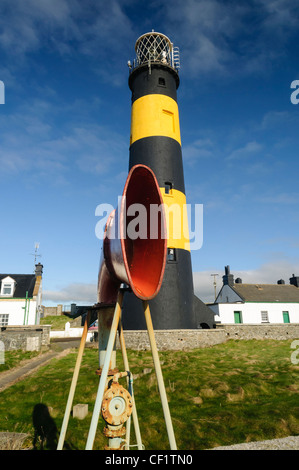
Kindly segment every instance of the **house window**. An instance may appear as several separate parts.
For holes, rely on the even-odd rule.
[[[3,284],[2,293],[4,295],[11,295],[12,293],[12,285],[10,284]]]
[[[3,279],[2,278],[0,295],[3,296],[10,296],[12,297],[14,293],[15,281],[9,276],[8,276]]]
[[[240,311],[234,311],[234,323],[237,324],[243,323],[242,318],[242,312]]]
[[[264,323],[269,322],[268,311],[261,311],[261,322]]]
[[[287,311],[283,311],[283,322],[286,323],[290,323],[289,312]]]
[[[165,87],[165,78],[161,77],[159,77],[158,81],[158,85],[161,86]]]
[[[0,327],[5,326],[9,325],[8,324],[9,314],[0,314]]]

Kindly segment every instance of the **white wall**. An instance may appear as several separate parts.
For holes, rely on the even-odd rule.
[[[24,321],[25,309],[24,311],[25,303],[25,299],[15,300],[0,300],[0,314],[9,314],[9,318],[8,325],[23,325]],[[26,320],[26,324],[31,325],[35,325],[36,315],[36,301],[34,300],[28,299],[27,306],[28,314],[26,314]],[[27,320],[28,316],[28,322]]]
[[[69,337],[81,338],[82,336],[83,331],[83,327],[70,328],[70,323],[68,321],[65,325],[65,329],[60,331],[52,330],[50,332],[50,338],[71,338]],[[87,336],[87,341],[90,341],[94,334],[94,331],[88,331]]]
[[[223,323],[234,324],[234,311],[241,311],[243,323],[256,324],[262,323],[261,318],[261,311],[267,311],[269,323],[284,323],[283,318],[283,311],[288,311],[289,313],[290,323],[299,323],[299,304],[291,303],[252,303],[249,302],[245,303],[239,303],[231,304],[227,303],[223,304],[217,304],[209,305],[216,315],[220,315],[215,317],[215,321]]]

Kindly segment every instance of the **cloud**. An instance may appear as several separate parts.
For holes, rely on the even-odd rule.
[[[59,290],[43,290],[43,303],[49,303],[47,302],[58,303],[64,303],[66,304],[75,303],[79,305],[93,305],[97,300],[97,288],[96,283],[92,284],[78,283],[72,283]]]
[[[166,6],[167,17],[170,23],[170,27],[173,31],[173,35],[182,52],[182,63],[188,68],[188,72],[193,75],[199,72],[218,72],[225,73],[226,69],[226,64],[231,60],[234,55],[233,51],[227,46],[227,39],[233,36],[238,29],[240,24],[239,8],[232,9],[230,5],[225,5],[218,1],[214,0],[199,0],[201,1],[187,0],[183,2],[175,0]]]
[[[42,41],[51,32],[58,27],[62,28],[66,30],[72,22],[71,17],[71,12],[67,1],[63,0],[46,0],[42,1],[34,0],[28,0],[24,2],[21,0],[14,0],[14,3],[7,0],[2,0],[0,7],[0,26],[1,32],[0,37],[1,47],[9,53],[14,50],[14,55],[23,54],[29,51],[34,51],[41,47]]]
[[[0,116],[0,125],[2,133],[2,139],[0,151],[0,176],[4,178],[10,175],[30,174],[30,178],[45,178],[48,184],[66,184],[71,175],[73,170],[78,170],[82,173],[105,174],[123,160],[128,151],[128,142],[123,136],[107,126],[96,125],[92,119],[87,117],[81,122],[82,113],[75,113],[65,109],[62,103],[57,104],[52,100],[47,101],[36,99],[28,104],[20,106],[16,112]],[[57,115],[68,112],[69,121],[58,128],[56,123]]]
[[[123,82],[121,78],[120,58],[125,64],[124,53],[130,55],[135,40],[149,24],[162,23],[165,30],[181,49],[182,74],[185,70],[190,76],[202,76],[212,73],[231,77],[267,71],[274,61],[283,56],[287,46],[298,26],[298,7],[293,0],[257,0],[253,2],[210,0],[174,0],[170,2],[156,0],[149,5],[143,14],[143,2],[112,0],[108,2],[89,0],[25,0],[1,0],[0,5],[0,47],[14,63],[17,55],[21,64],[28,53],[37,52],[47,49],[58,52],[61,56],[75,54],[87,56],[97,72],[103,80],[118,86]],[[141,18],[134,22],[132,12],[134,8]],[[272,39],[274,34],[278,41]]]
[[[183,147],[182,152],[183,150],[184,161],[188,164],[192,165],[197,162],[197,160],[204,158],[209,158],[213,157],[213,142],[209,139],[199,139]]]
[[[262,6],[267,14],[264,20],[264,27],[272,31],[274,30],[276,35],[281,35],[285,37],[298,27],[298,16],[299,8],[297,0],[259,0]]]
[[[231,265],[230,270],[234,277],[234,279],[240,277],[243,283],[254,284],[276,284],[278,280],[283,279],[287,285],[293,273],[299,275],[299,260],[278,259],[277,261],[271,261],[262,265],[256,269],[246,270],[235,270]],[[224,274],[224,267],[218,268],[213,267],[209,270],[193,273],[194,291],[197,296],[204,302],[213,302],[215,297],[214,294],[214,277],[210,274],[217,273],[219,274],[216,278],[217,287],[216,292],[219,292],[222,286],[222,277]]]
[[[289,122],[294,120],[294,114],[293,114],[288,111],[269,111],[264,115],[260,126],[262,130],[272,129],[275,128],[280,127],[283,125],[288,125]]]
[[[239,148],[230,153],[226,158],[227,162],[228,161],[243,159],[253,154],[255,154],[262,150],[263,146],[257,142],[256,141],[252,141],[241,147]]]
[[[80,148],[80,155],[77,160],[77,164],[80,170],[85,172],[92,173],[102,174],[113,168],[118,161],[124,158],[128,151],[128,144],[126,139],[110,129],[103,126],[89,126],[75,129],[74,132],[74,137]]]
[[[272,204],[288,204],[286,205],[293,204],[298,204],[299,193],[294,192],[290,192],[286,193],[284,192],[282,193],[274,194],[266,196],[261,196],[257,198],[257,201],[261,203]]]
[[[298,17],[299,8],[295,0],[257,0],[253,2],[242,2],[236,1],[224,2],[220,0],[174,0],[170,3],[163,3],[169,29],[181,51],[182,70],[187,69],[189,74],[200,76],[213,73],[231,77],[267,72],[274,62],[284,56],[288,42],[297,31],[299,22]]]
[[[107,2],[96,2],[92,0],[85,0],[84,4],[78,0],[26,0],[26,3],[22,0],[2,0],[0,6],[0,47],[10,55],[13,50],[13,57],[41,50],[43,47],[54,49],[63,55],[77,52],[98,58],[103,57],[113,49],[119,53],[119,46],[127,42],[132,33],[131,21],[124,11],[122,3],[115,0]]]

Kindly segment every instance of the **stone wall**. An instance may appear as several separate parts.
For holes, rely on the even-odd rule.
[[[37,325],[35,326],[12,326],[2,327],[0,331],[0,341],[4,347],[5,351],[17,350],[30,351],[39,351],[42,346],[48,346],[50,342],[50,333],[51,325]]]
[[[299,324],[273,324],[265,323],[263,324],[218,324],[217,329],[225,330],[226,335],[226,339],[243,339],[247,340],[252,339],[271,339],[278,340],[295,339],[299,339]]]
[[[224,330],[216,329],[211,330],[205,329],[199,329],[197,330],[155,330],[155,337],[158,350],[184,350],[202,348],[215,345],[226,341],[226,334]],[[146,350],[150,349],[150,345],[147,331],[143,330],[136,331],[134,330],[128,330],[124,332],[126,348],[137,350]],[[117,338],[117,348],[121,347],[120,346]]]
[[[234,339],[246,340],[255,339],[272,339],[276,340],[299,339],[299,324],[258,324],[254,325],[250,324],[218,324],[216,329],[178,330],[155,330],[155,337],[158,350],[186,350],[209,347],[226,342],[227,340]],[[50,344],[50,325],[37,325],[35,326],[19,326],[3,327],[0,331],[0,339],[6,351],[15,349],[30,350],[34,350]],[[127,349],[142,350],[150,350],[150,345],[147,331],[139,330],[126,330],[124,334]],[[79,337],[82,335],[82,328],[75,328],[81,332],[73,336]],[[117,335],[117,348],[120,347]]]
[[[256,339],[260,340],[265,339],[283,340],[290,339],[299,339],[299,324],[262,324],[257,325],[241,324],[235,325],[229,324],[221,324],[215,329],[181,330],[155,330],[155,337],[158,350],[184,350],[210,347],[227,341],[231,339],[239,339],[243,340]],[[135,331],[124,331],[125,342],[128,349],[141,350],[146,350],[150,349],[147,331]],[[117,346],[119,349],[119,343],[117,339]]]
[[[54,307],[50,307],[42,306],[42,313],[43,311],[42,317],[53,316],[61,316],[63,313],[63,308],[62,304],[58,304],[58,305]]]

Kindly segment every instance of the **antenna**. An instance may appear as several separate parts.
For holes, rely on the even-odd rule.
[[[43,256],[40,254],[38,254],[38,251],[40,244],[39,242],[35,242],[35,252],[30,254],[33,256],[34,256],[34,267],[35,267],[37,259],[37,258]]]

